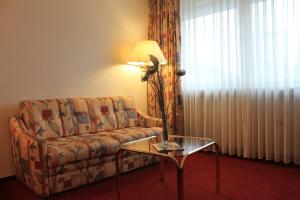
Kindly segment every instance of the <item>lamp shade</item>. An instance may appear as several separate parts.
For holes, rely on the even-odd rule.
[[[146,40],[142,41],[139,41],[133,48],[130,53],[128,57],[128,64],[139,66],[151,66],[153,65],[150,59],[149,55],[153,55],[154,56],[158,59],[160,64],[167,64],[167,61],[164,56],[157,42],[152,40]]]

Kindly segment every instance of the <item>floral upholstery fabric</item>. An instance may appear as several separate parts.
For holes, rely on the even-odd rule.
[[[80,164],[72,168],[75,170],[68,171],[49,177],[49,189],[51,193],[56,193],[60,192],[80,186],[86,184],[101,180],[115,175],[116,171],[114,159],[113,161],[102,163],[96,165],[84,167],[85,168],[80,168]],[[139,154],[133,156],[125,157],[121,160],[120,165],[121,172],[126,172],[131,171],[137,168],[142,167],[154,163],[158,161],[158,157],[147,155],[143,155]]]
[[[161,134],[162,130],[161,128],[155,127],[150,128],[136,127],[132,127],[130,128],[126,128],[118,130],[116,130],[108,132],[101,132],[97,134],[101,135],[105,135],[115,139],[121,143],[121,144],[143,138],[153,136],[158,136]]]
[[[157,118],[151,117],[139,111],[138,112],[138,122],[139,126],[144,127],[162,127],[162,120]]]
[[[22,117],[27,127],[30,128],[30,133],[35,137],[39,139],[54,138],[63,136],[62,125],[59,114],[59,109],[56,100],[38,100],[34,101],[22,101],[19,105],[20,114]]]
[[[115,109],[115,112],[117,120],[118,125],[118,129],[136,126],[138,125],[137,114],[134,101],[131,97],[124,96],[126,97],[112,97],[113,104]]]
[[[151,136],[158,136],[161,132],[161,128],[149,128],[133,127],[119,130],[115,130],[110,132],[102,132],[94,134],[87,134],[75,136],[71,136],[66,138],[54,138],[46,140],[47,147],[48,151],[47,153],[48,159],[48,167],[53,168],[58,166],[67,164],[81,160],[85,160],[114,154],[116,153],[120,144],[123,143],[140,139]]]
[[[40,141],[35,139],[30,135],[28,133],[29,130],[24,129],[25,125],[22,124],[22,120],[12,117],[10,120],[10,130],[12,134],[11,140],[13,155],[15,166],[15,172],[18,178],[30,188],[34,191],[39,195],[44,196],[49,196],[49,189],[47,186],[49,180],[47,175],[45,155],[46,150],[45,145],[42,140]]]
[[[148,127],[157,126],[161,126],[161,120],[156,118],[150,117],[136,110],[132,97],[105,97],[101,98],[89,98],[85,99],[81,98],[69,98],[50,100],[22,101],[19,106],[20,108],[20,114],[25,123],[27,128],[29,128],[29,133],[39,139],[56,138],[82,134],[93,133],[124,128],[139,126]]]
[[[54,176],[60,174],[67,173],[81,169],[110,162],[114,162],[116,159],[116,155],[114,154],[115,155],[102,156],[91,159],[85,160],[81,160],[67,164],[63,165],[60,165],[56,167],[52,168],[49,169],[49,176]],[[136,156],[140,155],[138,153],[130,152],[123,152],[120,157],[125,159],[126,158]]]
[[[115,175],[115,163],[116,153],[121,143],[123,143],[147,137],[161,134],[162,128],[153,126],[160,126],[161,120],[137,112],[132,97],[108,97],[104,98],[71,98],[48,100],[24,101],[20,103],[19,117],[11,117],[10,122],[11,142],[14,158],[16,173],[17,177],[38,195],[45,197],[51,194],[69,189],[108,177]],[[145,155],[126,152],[122,154],[120,164],[124,172],[130,170],[155,162],[158,159]]]
[[[112,154],[116,152],[120,144],[119,142],[112,138],[107,136],[101,136],[94,134],[83,134],[85,135],[72,136],[65,138],[55,138],[47,140],[48,154],[48,167],[51,168],[61,165],[63,165],[80,160],[84,160],[88,159]]]
[[[64,136],[67,136],[81,134],[89,133],[91,130],[91,126],[89,112],[86,100],[81,98],[67,98],[63,99],[57,99],[60,111],[60,114],[63,126],[64,134]]]
[[[94,132],[104,131],[109,130],[113,130],[117,128],[117,125],[116,116],[114,112],[114,107],[111,98],[104,97],[102,98],[88,98],[87,101],[89,109],[89,112],[91,120],[91,131]]]

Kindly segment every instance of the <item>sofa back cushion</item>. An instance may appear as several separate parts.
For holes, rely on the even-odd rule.
[[[88,107],[86,99],[82,98],[65,98],[61,99],[57,99],[60,111],[60,115],[64,132],[64,134],[62,135],[66,136],[82,134],[90,133],[91,131],[91,121],[90,119]]]
[[[117,129],[117,123],[116,116],[114,111],[114,107],[112,101],[112,99],[108,97],[103,97],[101,98],[88,98],[87,100],[88,106],[91,122],[91,131],[93,132],[97,132],[111,130]]]
[[[116,117],[118,125],[118,129],[124,128],[133,127],[138,125],[137,114],[137,113],[134,101],[132,97],[126,96],[120,96],[118,97],[113,97],[111,98],[114,106]]]
[[[136,110],[134,101],[132,97],[124,96],[117,97],[87,98],[68,98],[45,100],[21,101],[19,111],[27,127],[31,130],[30,134],[39,139],[55,138],[60,137],[105,131],[131,127],[138,125],[137,111]]]
[[[53,100],[44,100],[24,101],[20,102],[19,107],[19,111],[28,129],[30,129],[30,134],[39,139],[54,138],[63,136],[63,131],[62,124],[59,113],[59,108],[56,100],[52,99]]]

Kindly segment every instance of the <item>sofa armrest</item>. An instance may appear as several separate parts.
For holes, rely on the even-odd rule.
[[[162,120],[159,118],[152,117],[140,111],[137,111],[138,117],[138,122],[139,126],[146,127],[162,127]]]
[[[26,128],[22,120],[14,117],[10,117],[10,122],[11,144],[13,152],[13,157],[15,165],[15,172],[18,178],[34,191],[41,196],[49,196],[49,191],[48,182],[49,184],[48,170],[46,160],[47,159],[46,154],[47,150],[46,148],[46,144],[43,140],[39,140],[32,137]]]

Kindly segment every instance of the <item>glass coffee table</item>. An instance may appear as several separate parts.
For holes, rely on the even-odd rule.
[[[213,139],[208,138],[207,138],[169,135],[169,144],[174,144],[174,150],[164,150],[156,146],[161,142],[160,137],[156,136],[149,137],[142,139],[122,144],[119,148],[116,159],[117,185],[117,190],[118,199],[120,199],[120,167],[119,163],[121,156],[122,152],[126,151],[139,153],[157,156],[160,158],[160,178],[163,182],[164,178],[164,160],[167,159],[171,160],[176,166],[177,170],[177,200],[184,200],[184,182],[183,171],[185,162],[188,157],[192,154],[200,151],[208,147],[214,146],[216,153],[216,192],[219,193],[220,189],[219,154],[219,148],[217,143]]]

